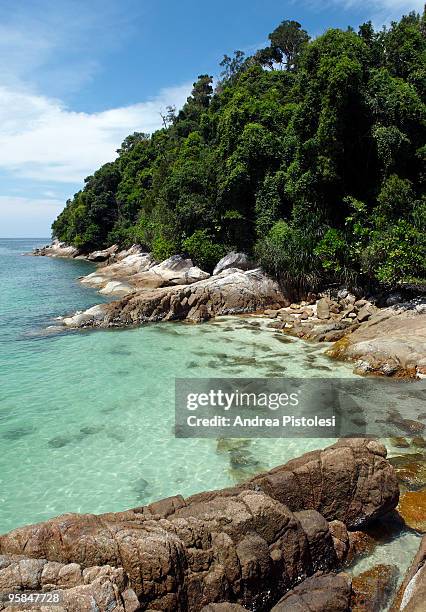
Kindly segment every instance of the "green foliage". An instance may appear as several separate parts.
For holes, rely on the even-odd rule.
[[[188,238],[183,241],[182,245],[184,249],[190,256],[196,265],[208,271],[211,271],[219,260],[225,255],[225,250],[223,245],[215,243],[209,234],[207,230],[197,230]]]
[[[314,254],[320,259],[324,269],[336,273],[340,273],[342,270],[342,262],[345,260],[348,248],[345,236],[342,231],[335,228],[329,228],[314,250]]]
[[[426,18],[413,13],[376,32],[370,22],[361,26],[359,32],[331,29],[312,41],[297,21],[283,21],[269,36],[270,46],[249,57],[238,51],[222,60],[222,79],[214,91],[210,75],[200,75],[182,109],[167,108],[163,115],[163,128],[151,135],[135,132],[124,140],[115,159],[86,179],[83,189],[76,193],[53,224],[53,233],[60,239],[87,251],[116,242],[126,247],[136,241],[152,251],[158,260],[177,252],[187,252],[200,265],[210,269],[228,248],[255,253],[266,269],[297,288],[360,274],[372,281],[397,283],[425,273],[421,263],[424,244],[426,161]]]

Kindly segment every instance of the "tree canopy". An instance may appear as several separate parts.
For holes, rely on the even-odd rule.
[[[119,156],[86,179],[84,187],[68,203],[53,224],[53,235],[86,251],[116,242],[123,246],[139,242],[160,259],[181,251],[209,270],[228,249],[243,250],[257,257],[268,271],[299,288],[342,279],[396,284],[425,278],[426,216],[426,17],[413,13],[376,32],[370,22],[362,25],[358,31],[331,29],[312,41],[297,21],[283,21],[269,36],[270,46],[247,58],[240,50],[222,60],[222,77],[214,90],[211,75],[200,75],[182,109],[167,108],[163,118],[164,127],[151,135],[136,132],[127,137],[117,152]]]

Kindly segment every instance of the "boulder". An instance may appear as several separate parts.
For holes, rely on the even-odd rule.
[[[328,319],[330,315],[330,311],[329,300],[328,298],[321,298],[317,303],[317,317],[320,319]]]
[[[299,585],[290,591],[272,608],[271,612],[350,612],[351,580],[350,575],[343,573],[337,574],[331,573],[324,575],[315,575],[305,580]]]
[[[359,322],[367,321],[370,317],[378,312],[378,310],[373,304],[369,303],[367,303],[358,311],[357,318]]]
[[[123,593],[122,601],[130,601],[128,608],[115,608],[110,600],[101,600],[101,595],[93,595],[99,610],[133,610],[136,594],[141,608],[170,612],[199,611],[209,604],[228,601],[250,609],[269,609],[281,596],[317,571],[331,572],[343,561],[349,540],[346,527],[364,523],[386,512],[396,504],[398,493],[391,466],[385,459],[385,449],[377,441],[364,440],[343,440],[327,449],[310,453],[233,488],[203,493],[185,499],[177,496],[129,511],[99,515],[67,514],[39,524],[20,528],[0,537],[0,554],[14,563],[19,555],[20,568],[14,569],[0,562],[0,585],[3,590],[12,589],[18,580],[36,585],[40,591],[49,588],[42,580],[45,563],[49,584],[59,584],[55,576],[60,575],[70,591],[75,588],[83,591],[87,583],[94,584],[100,571],[105,571],[110,582],[117,581],[113,593]],[[319,600],[327,595],[323,585],[313,589]],[[342,591],[340,586],[334,593],[334,602]]]
[[[213,275],[217,275],[224,270],[229,268],[233,268],[240,269],[245,271],[250,269],[254,266],[251,265],[247,256],[245,253],[230,252],[219,261],[213,271]]]
[[[380,612],[385,609],[396,587],[399,571],[397,566],[380,564],[354,577],[352,583],[351,612]]]
[[[172,257],[154,266],[150,269],[149,273],[156,275],[160,278],[162,282],[162,284],[158,286],[189,284],[207,279],[210,275],[194,265],[191,259],[185,259],[179,255],[173,255]]]
[[[426,597],[426,536],[424,536],[421,541],[419,549],[410,567],[407,572],[395,598],[389,610],[391,612],[424,612]]]
[[[118,245],[113,245],[106,249],[92,252],[87,256],[87,260],[95,262],[103,262],[108,260],[117,253],[119,249]]]

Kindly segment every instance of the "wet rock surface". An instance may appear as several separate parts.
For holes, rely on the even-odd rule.
[[[94,588],[91,579],[99,567],[108,574],[114,597],[121,597],[119,610],[133,610],[136,595],[141,609],[169,612],[189,610],[199,611],[209,604],[229,601],[252,610],[269,610],[285,593],[316,572],[331,572],[343,561],[348,549],[347,527],[363,524],[395,507],[398,499],[398,489],[392,468],[385,458],[385,448],[376,442],[365,440],[343,440],[327,449],[312,452],[233,488],[198,494],[187,499],[177,496],[125,512],[96,515],[67,514],[40,524],[17,529],[0,537],[0,553],[6,561],[0,567],[0,583],[5,590],[15,585],[18,575],[9,566],[17,554],[28,569],[29,582],[40,581],[42,563],[54,563],[52,567],[67,566],[69,604],[65,610],[79,609],[71,589]],[[112,603],[105,604],[100,595],[93,595],[101,612],[112,609]],[[90,582],[81,586],[82,577]]]
[[[386,565],[380,564],[354,577],[352,583],[351,612],[380,612],[385,609],[392,595],[395,588],[399,572],[398,567],[394,565]]]
[[[407,526],[421,533],[426,533],[426,487],[418,491],[407,491],[402,494],[397,508],[399,513],[403,518]]]
[[[351,579],[349,575],[342,573],[339,574],[331,573],[326,575],[316,575],[307,579],[288,593],[272,608],[271,612],[349,612],[350,608],[351,588]]]

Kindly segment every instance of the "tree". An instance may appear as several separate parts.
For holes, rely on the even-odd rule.
[[[308,42],[310,38],[307,32],[303,30],[299,22],[291,20],[284,20],[269,36],[272,48],[280,55],[280,64],[285,57],[285,67],[289,71],[294,69],[297,56]]]

